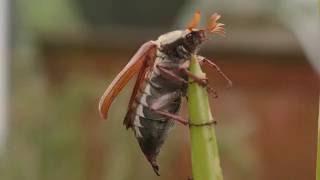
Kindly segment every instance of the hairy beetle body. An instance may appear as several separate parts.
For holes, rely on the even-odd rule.
[[[128,128],[132,129],[137,139],[141,149],[152,166],[157,175],[159,175],[159,168],[157,164],[156,159],[165,140],[169,131],[174,124],[174,120],[180,122],[185,125],[188,124],[183,118],[177,116],[180,106],[182,97],[185,96],[188,84],[188,78],[197,83],[203,86],[207,86],[207,79],[195,76],[188,71],[189,61],[192,54],[196,54],[203,41],[207,40],[206,35],[214,32],[224,34],[223,24],[217,22],[221,15],[213,14],[206,29],[195,29],[200,19],[200,13],[196,12],[192,21],[186,30],[179,30],[170,32],[160,36],[156,41],[150,41],[143,44],[125,67],[120,72],[106,89],[99,102],[99,111],[102,118],[107,118],[107,114],[111,104],[115,98],[132,77],[136,74],[138,75],[130,100],[127,113],[124,120],[124,125]],[[204,63],[211,67],[216,68],[219,73],[231,84],[230,80],[214,63],[203,57],[198,56],[199,62]]]
[[[160,66],[164,66],[168,68],[173,68],[181,66],[186,61],[188,60],[184,58],[190,55],[184,54],[185,57],[173,57],[177,54],[166,54],[160,50],[163,48],[160,45],[163,42],[155,42],[159,45],[157,51],[155,58],[155,62],[152,70],[145,79],[143,84],[136,98],[131,111],[129,111],[125,119],[124,123],[128,128],[132,128],[142,150],[146,157],[152,165],[157,174],[158,172],[158,167],[156,162],[156,158],[160,151],[160,149],[166,138],[169,131],[174,124],[173,120],[167,117],[154,112],[151,108],[153,104],[158,104],[156,109],[174,114],[177,114],[180,108],[182,94],[185,95],[187,87],[185,83],[166,78],[160,71],[158,67]],[[175,74],[187,81],[187,76],[178,72]]]

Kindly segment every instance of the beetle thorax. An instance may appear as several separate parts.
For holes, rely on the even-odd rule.
[[[172,43],[183,37],[186,33],[186,32],[181,30],[177,30],[175,31],[169,32],[160,36],[159,37],[157,41],[158,43],[159,41],[160,45],[164,46]]]
[[[170,59],[174,61],[180,61],[178,62],[185,61],[189,59],[190,59],[191,54],[196,53],[200,44],[204,41],[204,37],[205,35],[203,30],[192,29],[192,30],[187,29],[185,30],[178,30],[170,32],[160,36],[156,42],[158,45],[158,49]]]
[[[192,52],[187,48],[186,48],[184,43],[185,39],[184,39],[186,34],[188,33],[187,31],[177,30],[178,31],[173,31],[160,36],[157,41],[158,47],[159,47],[159,51],[163,53],[168,59],[176,62],[179,63],[183,62],[189,59]]]

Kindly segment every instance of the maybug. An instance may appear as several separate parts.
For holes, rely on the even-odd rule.
[[[107,116],[109,108],[114,99],[133,76],[137,74],[137,78],[130,100],[127,113],[123,122],[127,129],[132,129],[145,156],[152,166],[156,174],[159,175],[159,167],[157,164],[156,158],[160,151],[160,149],[166,138],[169,130],[176,121],[186,125],[188,122],[177,115],[180,107],[182,97],[186,97],[186,92],[188,85],[188,78],[192,79],[192,81],[198,83],[203,86],[207,86],[207,79],[194,76],[188,70],[191,54],[197,54],[200,45],[207,39],[207,35],[211,33],[217,33],[224,34],[223,24],[216,22],[221,17],[216,13],[212,15],[206,28],[202,29],[196,29],[200,19],[200,13],[196,12],[191,22],[185,30],[178,30],[170,32],[160,36],[156,41],[150,41],[143,44],[129,62],[115,78],[106,90],[100,100],[99,105],[100,114],[104,120]],[[201,56],[197,55],[201,65],[205,65],[216,68],[219,73],[231,84],[230,79],[211,61]]]

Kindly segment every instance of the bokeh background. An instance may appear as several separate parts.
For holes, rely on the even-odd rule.
[[[152,179],[185,180],[191,176],[190,148],[188,129],[177,124],[162,149],[159,159],[162,176],[156,177],[140,150],[132,132],[126,130],[122,125],[133,83],[129,84],[113,104],[107,121],[100,120],[97,109],[98,101],[105,88],[128,61],[142,43],[169,31],[184,28],[195,10],[201,10],[204,22],[214,11],[222,14],[222,22],[226,24],[227,37],[216,36],[203,46],[201,53],[215,61],[234,82],[234,87],[230,89],[226,88],[226,83],[215,72],[206,69],[212,86],[217,89],[219,97],[211,100],[213,114],[218,123],[216,127],[224,176],[226,180],[307,180],[315,178],[316,142],[319,88],[315,68],[319,63],[319,31],[316,1],[308,0],[254,0],[160,0],[130,0],[14,0],[11,1],[10,38],[11,57],[10,66],[10,110],[5,143],[1,144],[0,161],[0,180],[54,180],[58,179],[73,180],[148,180]],[[188,117],[185,105],[180,115]]]

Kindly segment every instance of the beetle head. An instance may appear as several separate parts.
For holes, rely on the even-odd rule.
[[[201,16],[199,11],[196,11],[192,19],[188,25],[187,28],[191,33],[196,32],[202,33],[201,34],[202,41],[206,40],[206,36],[209,34],[216,33],[224,36],[225,34],[224,28],[224,24],[216,22],[221,18],[221,15],[220,15],[216,13],[212,14],[208,21],[207,26],[204,28],[196,29],[200,22],[200,18]]]
[[[224,24],[216,22],[222,17],[216,13],[211,16],[209,20],[206,28],[202,28],[198,29],[196,28],[200,21],[200,13],[198,10],[194,15],[192,20],[188,25],[186,30],[179,30],[170,32],[163,35],[158,38],[158,41],[160,45],[162,50],[168,55],[173,55],[186,56],[182,53],[190,54],[195,52],[202,43],[208,39],[207,37],[209,34],[216,33],[224,35],[224,27],[223,29]],[[185,52],[176,52],[178,46]]]
[[[223,35],[225,34],[224,27],[223,29],[224,24],[216,22],[221,18],[221,15],[214,13],[210,18],[207,24],[206,28],[204,28],[196,29],[196,28],[200,22],[200,18],[201,16],[199,11],[196,11],[184,34],[184,43],[187,48],[192,52],[203,42],[208,39],[207,37],[209,34],[216,33]]]
[[[183,40],[183,44],[184,48],[188,50],[190,52],[194,52],[200,44],[201,45],[206,39],[206,34],[204,30],[193,29],[191,30],[187,29],[186,31],[185,29],[185,34],[182,38]]]

